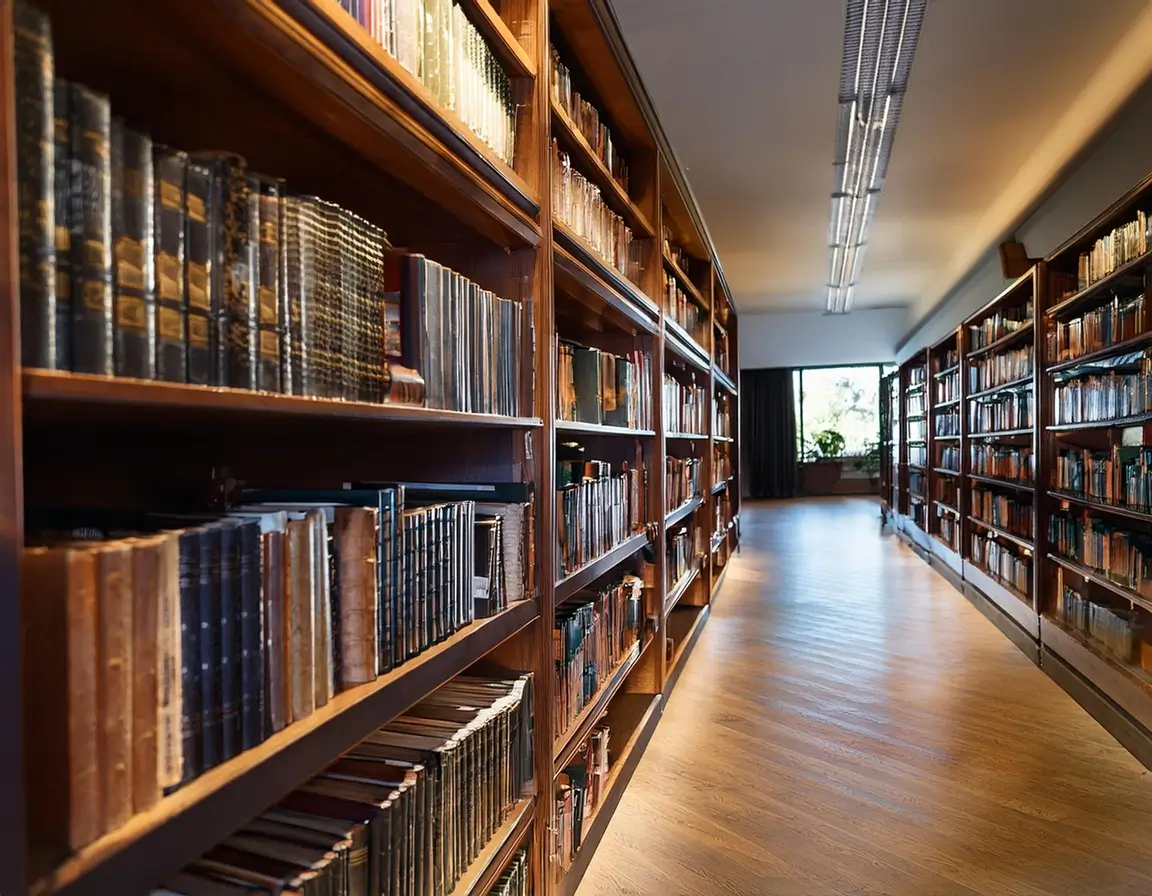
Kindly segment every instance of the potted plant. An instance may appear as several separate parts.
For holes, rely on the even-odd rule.
[[[845,444],[845,438],[839,432],[829,429],[812,434],[811,445],[805,450],[805,463],[802,469],[802,488],[805,493],[814,495],[827,494],[834,494],[840,481],[842,464],[840,460]]]

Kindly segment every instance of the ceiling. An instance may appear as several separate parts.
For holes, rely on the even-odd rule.
[[[855,300],[855,308],[911,306],[910,326],[927,313],[1021,217],[1152,68],[1152,4],[1147,0],[930,0]],[[827,238],[845,0],[611,0],[630,49],[711,231],[725,274],[742,313],[825,309],[828,261]]]

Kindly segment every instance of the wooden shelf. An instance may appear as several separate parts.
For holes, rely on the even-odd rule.
[[[681,599],[686,593],[701,571],[701,566],[699,558],[693,565],[671,588],[664,603],[663,614],[665,618],[675,608]]]
[[[1033,385],[1033,374],[1026,375],[1028,376],[993,387],[966,396],[968,400],[974,400],[1004,392],[1022,390]]]
[[[537,68],[534,61],[492,5],[490,0],[463,0],[462,5],[472,10],[475,15],[468,17],[483,34],[489,45],[507,68],[510,77],[520,76],[535,78],[537,74]]]
[[[1152,513],[1122,506],[1057,490],[1049,490],[1048,494],[1055,499],[1079,506],[1152,524]]]
[[[574,433],[591,434],[607,436],[648,437],[654,437],[656,433],[652,430],[645,430],[602,424],[597,424],[574,421],[556,420],[555,425],[556,431],[560,433]]]
[[[573,759],[637,663],[652,641],[650,637],[642,644],[638,641],[612,671],[599,690],[581,711],[565,733],[554,741],[553,754],[553,775],[559,774]]]
[[[709,439],[709,436],[705,434],[691,433],[665,432],[665,438],[669,440],[705,440]]]
[[[983,347],[970,351],[967,356],[967,360],[999,351],[1012,346],[1019,342],[1024,341],[1024,337],[1030,335],[1034,327],[1034,321],[1029,321],[1016,330],[1003,336]]]
[[[535,600],[519,603],[497,616],[476,622],[374,682],[343,691],[302,721],[291,724],[261,744],[220,765],[160,801],[153,809],[135,816],[123,827],[97,840],[33,883],[31,896],[73,896],[145,891],[175,870],[199,857],[229,833],[248,822],[379,728],[539,618],[539,606]]]
[[[659,316],[659,307],[635,284],[622,273],[614,268],[604,259],[581,237],[560,219],[553,218],[553,234],[558,244],[554,248],[554,252],[558,249],[574,259],[601,281],[604,286],[616,292],[621,299],[635,307],[645,311],[646,315],[654,318]]]
[[[1110,580],[1107,576],[1080,563],[1055,553],[1049,552],[1047,558],[1055,564],[1079,575],[1085,580],[1101,587],[1115,595],[1152,613],[1152,598],[1146,598],[1129,588]]]
[[[730,480],[726,479],[713,485],[711,489],[711,494],[715,495],[724,491],[728,486]]]
[[[1047,426],[1046,430],[1052,432],[1081,430],[1121,428],[1140,425],[1152,422],[1152,411],[1135,416],[1104,421],[1098,421],[1075,423],[1064,423]]]
[[[975,525],[1026,550],[1030,551],[1034,551],[1034,542],[1028,540],[1021,536],[1009,532],[997,526],[988,523],[973,515],[969,515],[968,520]]]
[[[709,305],[695,283],[691,281],[687,274],[677,263],[668,252],[664,250],[663,255],[664,265],[674,276],[684,290],[689,296],[701,309],[708,310]]]
[[[557,605],[586,587],[601,576],[608,572],[639,551],[649,542],[647,532],[641,532],[631,537],[599,558],[591,561],[555,583],[555,598]]]
[[[722,387],[734,396],[737,395],[737,388],[735,382],[713,362],[713,374],[716,384]]]
[[[695,497],[667,514],[665,520],[665,529],[670,528],[688,517],[703,505],[703,499],[700,497]]]
[[[1086,353],[1076,358],[1051,365],[1046,368],[1046,373],[1053,374],[1071,370],[1091,364],[1095,362],[1126,354],[1142,349],[1152,343],[1152,330],[1132,338],[1095,351]]]
[[[728,443],[730,443],[734,441],[733,437],[721,435],[713,435],[712,437],[713,441]]]
[[[935,441],[957,441],[961,439],[960,434],[950,435],[933,434],[932,438]]]
[[[590,265],[582,261],[560,244],[553,246],[553,257],[557,287],[564,290],[582,304],[602,314],[607,310],[624,330],[632,329],[650,334],[659,333],[659,308],[631,283],[600,263]],[[612,279],[604,278],[606,272]]]
[[[1034,492],[1034,486],[1021,482],[993,477],[989,477],[970,473],[967,475],[970,480],[996,486],[1000,486],[1026,492]]]
[[[1110,274],[1096,281],[1090,285],[1047,309],[1046,315],[1054,317],[1076,310],[1080,306],[1089,304],[1094,299],[1108,292],[1114,287],[1129,277],[1134,277],[1152,263],[1152,253],[1147,253],[1122,265]]]
[[[959,398],[955,398],[933,403],[932,408],[933,412],[947,409],[959,405],[961,400]]]
[[[986,439],[1003,438],[1033,435],[1034,429],[1030,428],[1024,428],[983,433],[968,433],[969,439]]]
[[[960,515],[958,510],[944,502],[939,500],[933,500],[933,505],[938,507],[949,513],[955,515],[958,519]]]
[[[926,470],[925,465],[911,463],[907,463],[908,469],[922,472]]]
[[[939,467],[933,467],[932,470],[935,473],[951,477],[960,477],[960,472]]]
[[[665,329],[665,346],[685,362],[706,373],[710,372],[711,364],[707,351],[697,342],[675,321],[665,315],[664,319]]]
[[[512,809],[503,824],[496,831],[482,851],[461,876],[459,882],[447,896],[486,896],[502,875],[513,855],[523,844],[532,828],[536,806],[536,796],[530,795],[519,800]]]
[[[559,103],[552,99],[551,106],[553,133],[563,147],[572,153],[576,169],[599,187],[605,201],[633,230],[638,238],[653,238],[655,234],[652,224],[597,155],[587,140]]]
[[[940,378],[959,371],[961,366],[957,364],[942,370],[936,373],[932,374],[932,378]]]

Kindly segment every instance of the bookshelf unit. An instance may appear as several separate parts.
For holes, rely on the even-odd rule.
[[[918,353],[900,367],[900,397],[899,404],[901,443],[901,458],[899,508],[903,530],[913,544],[923,551],[928,549],[928,521],[929,506],[928,473],[929,396],[928,355],[926,350]]]
[[[421,254],[513,304],[521,338],[508,349],[520,373],[506,390],[518,400],[518,414],[504,415],[21,367],[14,0],[0,0],[0,83],[5,91],[2,202],[9,237],[1,253],[0,313],[9,337],[0,348],[0,512],[6,520],[0,583],[9,596],[0,617],[0,709],[10,721],[0,750],[0,893],[72,896],[148,892],[270,808],[381,727],[462,674],[496,667],[532,672],[533,760],[531,780],[447,891],[454,896],[484,896],[522,848],[534,896],[574,894],[705,623],[739,538],[740,486],[738,315],[706,227],[604,0],[458,0],[458,7],[505,75],[514,138],[500,141],[402,64],[337,0],[262,0],[81,4],[47,0],[34,4],[51,17],[55,75],[110,95],[112,112],[165,146],[234,150],[254,170],[286,180],[286,195],[316,195],[382,228],[395,250]],[[33,844],[25,816],[40,794],[26,789],[22,720],[43,710],[24,665],[29,647],[21,641],[21,560],[33,522],[77,507],[117,511],[226,509],[235,488],[328,488],[378,481],[527,484],[533,496],[531,582],[524,599],[456,631],[369,682],[338,690],[326,704],[180,786],[78,850]],[[628,575],[643,581],[636,644],[622,652],[569,723],[561,727],[554,636],[558,612]],[[562,570],[558,517],[563,465],[579,459],[643,472],[645,486],[636,526],[608,548]],[[558,843],[566,769],[586,760],[605,729],[610,732],[598,800],[583,819],[579,848],[564,856]],[[615,244],[564,213],[573,171],[583,197],[594,190],[631,237]],[[560,375],[574,346],[581,353],[579,392],[587,372],[636,365],[593,402],[574,407]],[[694,461],[696,488],[677,502],[668,502],[665,476],[670,462]],[[665,403],[665,379],[692,390],[692,413]],[[554,89],[554,58],[559,58],[586,107]]]

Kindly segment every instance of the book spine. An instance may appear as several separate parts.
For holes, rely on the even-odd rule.
[[[156,330],[153,263],[153,175],[151,139],[126,127],[117,119],[112,122],[112,202],[114,309],[114,358],[116,375],[155,380],[156,370]]]
[[[215,205],[212,172],[204,166],[189,163],[186,172],[186,188],[185,285],[184,306],[187,319],[186,381],[193,384],[208,385],[213,383],[213,363],[214,329],[212,325],[213,310],[218,297],[214,290],[213,261],[212,253],[214,240],[210,222],[214,216]]]
[[[50,21],[44,13],[23,2],[17,2],[13,8],[16,135],[16,160],[18,193],[21,347],[21,360],[25,366],[52,369],[56,365],[55,328],[56,307],[55,224],[55,173],[53,156],[54,128],[54,62]]]
[[[114,373],[111,202],[111,116],[108,98],[78,85],[72,85],[70,98],[73,175],[71,185],[71,239],[73,278],[72,299],[72,364],[74,371],[109,376]]]
[[[262,542],[259,523],[253,521],[240,525],[240,623],[242,691],[241,714],[241,749],[250,749],[265,740],[265,653],[264,616],[262,586]]]
[[[285,536],[283,532],[274,531],[263,534],[263,586],[265,633],[265,682],[266,732],[270,734],[282,730],[289,721],[289,711],[286,650],[289,642],[287,631]]]
[[[115,830],[128,821],[133,811],[133,671],[132,654],[133,632],[133,568],[131,547],[124,542],[100,546],[97,559],[97,581],[100,619],[98,697],[99,714],[103,727],[101,742],[96,754],[102,762],[102,830]]]
[[[282,354],[285,343],[284,320],[281,315],[280,288],[280,267],[282,234],[281,185],[278,181],[262,178],[257,181],[258,190],[257,301],[257,350],[256,387],[265,392],[283,392],[282,369]]]
[[[160,550],[157,625],[156,637],[159,650],[157,664],[158,715],[157,756],[157,778],[161,793],[178,785],[182,778],[181,697],[182,674],[181,669],[182,639],[180,609],[180,545],[177,533],[166,533],[163,538]]]
[[[156,146],[153,155],[155,185],[154,206],[155,287],[156,313],[156,375],[158,379],[171,382],[185,382],[187,378],[187,312],[185,304],[185,274],[186,206],[185,191],[187,156],[183,152]]]
[[[221,277],[218,281],[222,288],[217,324],[219,352],[217,359],[217,384],[250,390],[256,388],[256,275],[255,256],[258,240],[255,230],[259,222],[258,188],[247,174],[242,159],[232,158],[219,163],[217,170],[221,207],[214,226],[218,229],[220,251],[215,260],[221,264]]]
[[[54,345],[55,349],[54,369],[68,370],[72,368],[71,344],[72,340],[72,298],[73,277],[71,234],[71,181],[72,175],[70,105],[71,84],[57,77],[54,86],[54,188],[56,288]]]
[[[199,562],[199,604],[200,634],[199,651],[201,670],[201,772],[214,768],[222,761],[223,751],[221,667],[222,663],[221,640],[221,533],[218,527],[206,526],[200,530]]]
[[[291,721],[299,721],[310,715],[315,707],[313,662],[314,652],[315,591],[312,579],[315,553],[312,541],[312,527],[308,520],[294,520],[289,522],[286,549],[289,577],[288,666]]]
[[[200,598],[200,534],[196,529],[179,533],[179,601],[180,623],[180,680],[182,783],[187,783],[199,776],[203,768],[202,729],[203,704],[202,693]]]
[[[324,512],[319,510],[309,512],[309,520],[314,530],[312,543],[315,553],[313,582],[315,591],[314,641],[313,667],[315,676],[314,699],[316,708],[325,705],[334,693],[334,674],[332,644],[333,623],[331,593],[330,534]]]
[[[241,751],[241,712],[243,683],[241,652],[241,550],[239,526],[226,524],[220,527],[220,574],[219,578],[220,612],[219,618],[221,723],[222,760],[231,759]]]
[[[159,640],[159,605],[162,538],[132,540],[132,586],[133,590],[131,659],[132,663],[132,812],[145,812],[158,802],[160,795],[158,771],[159,756],[158,747],[159,694],[157,672],[160,659]]]
[[[336,512],[336,542],[339,558],[339,633],[340,681],[343,688],[376,680],[379,663],[377,652],[377,615],[376,554],[379,535],[378,512],[372,508],[338,508]]]

